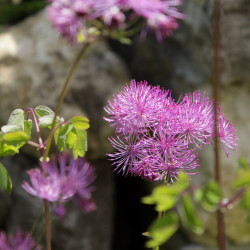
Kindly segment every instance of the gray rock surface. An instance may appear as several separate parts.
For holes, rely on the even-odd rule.
[[[96,190],[94,194],[98,208],[93,214],[85,215],[73,204],[69,203],[67,207],[69,211],[66,217],[61,220],[56,220],[53,229],[53,249],[64,250],[78,250],[82,249],[95,250],[110,250],[111,244],[113,204],[113,182],[111,169],[104,159],[106,154],[110,149],[107,142],[107,138],[112,132],[103,120],[104,112],[103,107],[113,92],[120,88],[121,84],[127,81],[127,70],[123,63],[109,48],[103,40],[90,47],[81,61],[74,75],[60,113],[66,120],[75,115],[86,115],[90,120],[91,127],[88,132],[89,150],[87,156],[96,168],[97,178],[95,182]],[[16,108],[24,109],[42,104],[54,109],[60,92],[74,59],[81,48],[73,48],[57,36],[47,20],[44,11],[6,30],[0,34],[0,125],[6,124],[8,118],[12,110]],[[36,161],[32,160],[26,155],[22,155],[12,158],[0,159],[9,170],[14,186],[11,199],[1,192],[0,199],[5,201],[0,207],[0,225],[10,231],[16,225],[27,230],[31,229],[31,223],[40,206],[39,200],[24,192],[20,187],[23,178],[27,176],[23,170],[33,167]],[[35,153],[30,147],[26,147],[23,151],[34,157]]]

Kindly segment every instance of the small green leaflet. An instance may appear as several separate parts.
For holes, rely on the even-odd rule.
[[[48,115],[54,115],[54,111],[52,110],[48,107],[44,105],[40,105],[35,108],[35,113],[36,113],[38,117],[42,117]]]
[[[73,154],[74,158],[77,158],[78,156],[83,157],[85,154],[87,150],[87,135],[86,130],[84,130],[73,128],[68,134],[67,136],[66,143],[67,148],[72,149]]]
[[[21,126],[22,130],[24,129],[24,111],[21,109],[15,109],[11,114],[8,120],[7,126],[8,125],[12,125]]]
[[[61,125],[56,131],[54,135],[55,142],[59,150],[62,151],[66,148],[71,149],[72,149],[73,154],[74,158],[77,158],[78,156],[83,157],[85,154],[87,150],[87,134],[85,130],[89,128],[89,121],[87,118],[80,116],[76,116],[72,118],[66,123]]]
[[[1,127],[1,131],[4,133],[15,132],[19,131],[23,131],[23,127],[19,125],[13,125],[9,124],[11,125],[5,125]]]
[[[72,117],[69,121],[74,127],[74,128],[79,129],[85,129],[85,130],[89,128],[89,121],[86,117],[78,116],[74,116],[76,117]]]
[[[65,149],[66,145],[66,140],[68,135],[71,131],[73,129],[73,125],[68,123],[66,124],[64,124],[59,127],[56,131],[54,136],[55,140],[55,142],[60,152],[61,150],[61,152]]]
[[[31,135],[32,121],[33,120],[29,119],[25,121],[24,124],[24,132],[30,136]]]
[[[2,138],[5,143],[8,144],[17,146],[18,145],[24,143],[29,140],[29,135],[22,131],[17,131],[19,132],[14,132],[3,134],[2,133]]]
[[[4,190],[9,194],[11,193],[12,187],[12,183],[7,171],[1,163],[0,164],[0,188]]]

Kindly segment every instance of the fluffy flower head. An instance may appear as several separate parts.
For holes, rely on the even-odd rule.
[[[4,232],[0,232],[0,250],[40,250],[42,249],[41,246],[36,246],[35,248],[35,243],[31,237],[31,235],[22,233],[20,230],[17,230],[15,234],[7,236]]]
[[[66,154],[60,154],[58,158],[54,156],[49,162],[40,162],[40,168],[36,168],[32,169],[27,172],[30,178],[31,185],[26,181],[21,185],[27,192],[39,198],[47,200],[53,202],[64,202],[72,198],[76,199],[77,202],[86,203],[87,210],[95,210],[95,204],[92,200],[91,193],[94,189],[91,185],[95,178],[94,175],[94,170],[92,166],[87,162],[85,158],[80,158],[74,159],[73,157],[69,159]],[[80,207],[85,211],[84,206]],[[90,206],[93,209],[89,209]],[[90,203],[88,208],[88,203]]]

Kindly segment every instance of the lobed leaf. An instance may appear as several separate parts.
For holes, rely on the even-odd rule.
[[[26,133],[22,131],[17,131],[19,132],[14,132],[3,134],[2,135],[2,139],[5,144],[7,144],[15,146],[18,148],[19,148],[25,143],[29,140],[29,135]]]
[[[5,125],[1,127],[1,131],[4,133],[15,132],[19,131],[23,131],[23,127],[20,125],[16,125],[8,124],[10,125]]]
[[[72,130],[68,133],[66,141],[66,147],[72,150],[74,158],[77,158],[78,156],[83,157],[85,154],[87,150],[87,135],[86,130],[72,128]]]
[[[64,124],[57,129],[54,135],[55,141],[56,144],[60,152],[61,150],[61,152],[65,149],[66,145],[66,140],[68,135],[71,131],[73,129],[73,125],[68,123],[69,124]]]
[[[72,118],[68,121],[75,127],[73,128],[80,129],[85,129],[85,130],[89,128],[89,120],[85,117],[80,116],[76,116]]]
[[[54,111],[52,110],[48,107],[44,105],[40,105],[35,108],[35,113],[36,113],[38,117],[42,117],[48,115],[54,115]]]
[[[22,130],[24,129],[24,111],[21,109],[14,109],[16,110],[12,111],[11,115],[10,115],[8,120],[7,125],[12,125],[21,126]]]

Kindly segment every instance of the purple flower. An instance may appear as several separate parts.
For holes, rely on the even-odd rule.
[[[219,114],[218,119],[218,126],[217,124],[218,130],[218,137],[220,140],[227,156],[228,158],[229,154],[229,153],[226,147],[226,146],[236,151],[237,147],[237,143],[238,138],[236,134],[236,131],[232,124],[225,120],[225,116],[221,114]]]
[[[199,149],[201,144],[208,144],[208,139],[213,136],[214,123],[213,102],[204,94],[201,100],[200,96],[200,92],[195,91],[192,95],[191,93],[185,95],[182,101],[179,105],[179,112],[177,121],[180,125],[180,129],[179,133],[183,135],[190,143],[194,143]]]
[[[51,22],[54,28],[60,33],[62,37],[66,38],[69,42],[73,43],[77,43],[77,35],[80,31],[86,34],[86,28],[82,21],[85,19],[89,11],[88,5],[86,1],[76,0],[53,0],[51,4],[47,9],[48,18]]]
[[[139,139],[139,134],[135,135],[132,135],[126,138],[126,137],[122,140],[118,137],[117,136],[117,140],[111,137],[110,139],[109,139],[113,147],[117,150],[116,152],[112,154],[108,154],[108,155],[113,162],[112,166],[113,165],[116,165],[115,171],[118,170],[118,174],[121,170],[125,175],[126,173],[128,168],[136,162],[143,157],[143,146]]]
[[[80,158],[74,159],[73,157],[69,159],[66,154],[60,154],[58,158],[54,157],[53,156],[49,162],[40,162],[40,168],[35,168],[26,172],[29,174],[31,185],[26,181],[21,185],[27,192],[39,198],[47,200],[53,202],[64,202],[80,194],[85,193],[85,202],[89,202],[92,204],[94,203],[91,198],[91,192],[93,191],[93,187],[90,186],[95,179],[94,174],[94,170],[92,166],[87,162],[85,158]]]
[[[201,149],[204,144],[209,144],[214,136],[214,102],[210,100],[205,93],[201,96],[199,91],[187,94],[176,102],[170,97],[169,92],[162,89],[159,86],[153,87],[144,82],[137,83],[131,80],[130,86],[126,85],[121,92],[113,96],[113,102],[108,101],[108,105],[104,108],[108,115],[105,119],[115,130],[118,139],[110,138],[111,145],[117,150],[113,153],[108,155],[118,173],[120,172],[133,175],[152,181],[163,180],[172,181],[177,178],[179,173],[183,171],[189,174],[194,174],[193,170],[199,166],[197,155],[195,152],[196,148]],[[238,139],[234,128],[231,123],[225,120],[225,116],[220,111],[219,106],[217,111],[218,125],[218,136],[228,157],[228,152],[226,146],[236,151],[236,143]]]
[[[132,131],[136,131],[145,132],[145,128],[153,126],[157,123],[158,119],[162,111],[169,101],[168,92],[163,90],[158,87],[154,87],[148,86],[147,82],[141,82],[137,83],[132,79],[130,86],[126,85],[121,92],[113,96],[114,100],[112,104],[109,100],[108,105],[104,108],[107,113],[109,117],[105,119],[115,128],[116,132],[130,133]]]
[[[19,230],[17,230],[15,234],[7,236],[4,232],[0,232],[0,250],[32,250],[32,249],[36,250],[40,250],[42,249],[41,246],[35,246],[35,244],[29,233],[25,234],[23,233]]]
[[[175,8],[180,4],[180,0],[110,0],[50,0],[51,3],[47,10],[49,19],[52,23],[53,27],[62,35],[60,36],[67,38],[72,43],[77,42],[77,35],[82,33],[87,39],[89,35],[87,30],[91,25],[95,25],[92,21],[98,18],[98,22],[103,21],[103,29],[112,29],[116,28],[121,29],[126,29],[126,12],[130,12],[129,19],[134,18],[138,16],[146,20],[146,25],[142,32],[142,37],[146,35],[148,31],[155,30],[157,41],[162,41],[164,37],[170,36],[173,30],[177,28],[178,26],[176,19],[183,19],[184,16]]]

